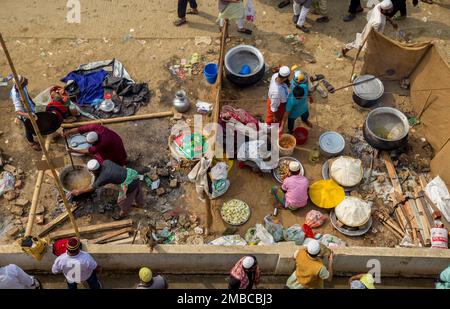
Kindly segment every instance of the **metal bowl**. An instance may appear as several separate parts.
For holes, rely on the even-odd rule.
[[[369,113],[364,123],[363,134],[365,139],[372,147],[383,150],[393,150],[406,145],[409,131],[409,125],[407,117],[397,109],[389,107],[381,107],[375,109]]]
[[[300,175],[304,176],[304,168],[300,161],[295,158],[291,157],[281,157],[280,159],[279,157],[279,162],[278,166],[280,166],[281,163],[286,160],[291,161],[295,161],[299,163],[301,167]],[[274,177],[278,182],[282,184],[284,182],[281,180],[281,176],[279,174],[278,167],[274,169],[273,168],[272,173]]]
[[[59,176],[61,182],[63,186],[63,188],[66,192],[70,192],[70,188],[68,188],[64,185],[65,183],[66,178],[69,174],[70,173],[74,171],[72,165],[67,165],[69,166],[64,167],[60,173]],[[79,170],[85,173],[86,173],[86,179],[89,178],[89,185],[91,185],[95,182],[95,178],[94,174],[89,171],[86,166],[82,165],[75,165],[75,170]],[[83,188],[78,188],[81,189]]]
[[[232,48],[226,53],[224,62],[227,78],[233,83],[240,86],[248,86],[256,83],[263,78],[265,70],[265,64],[263,54],[256,48],[249,45],[239,45]],[[239,73],[244,65],[248,65],[250,68],[250,74],[241,74]]]

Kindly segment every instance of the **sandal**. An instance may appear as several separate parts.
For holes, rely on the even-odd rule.
[[[185,19],[179,19],[175,21],[174,20],[174,25],[178,27],[182,25],[187,23],[187,20]]]
[[[32,143],[34,144],[30,144],[31,148],[36,151],[41,151],[42,149],[38,143]]]
[[[186,13],[187,14],[194,15],[198,15],[199,13],[198,9],[191,9],[193,8],[189,9],[188,10]]]
[[[310,77],[311,82],[318,81],[319,81],[325,78],[326,77],[322,74],[315,74]]]
[[[118,220],[125,219],[123,218],[127,217],[127,215],[122,213],[123,212],[120,212],[112,215],[112,219],[117,221]]]
[[[278,8],[280,8],[280,9],[285,7],[289,5],[290,4],[290,0],[285,0],[283,1],[278,4]]]
[[[245,34],[250,35],[252,34],[252,30],[248,29],[243,28],[245,29],[238,29],[239,34],[240,33],[244,33]]]
[[[335,89],[331,84],[331,83],[326,80],[327,79],[322,79],[322,82],[323,84],[326,88],[329,93],[334,93]]]

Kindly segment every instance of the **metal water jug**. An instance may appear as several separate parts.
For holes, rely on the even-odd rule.
[[[183,113],[189,110],[190,106],[190,104],[186,95],[186,92],[182,90],[178,90],[180,91],[177,91],[175,97],[173,101],[173,105],[177,112]]]

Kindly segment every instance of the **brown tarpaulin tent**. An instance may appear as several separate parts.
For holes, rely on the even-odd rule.
[[[395,80],[410,78],[410,97],[414,110],[420,118],[421,122],[424,127],[425,136],[435,151],[435,156],[431,162],[431,171],[434,176],[439,175],[450,188],[450,78],[450,67],[448,63],[442,56],[437,47],[431,42],[415,44],[401,44],[373,30],[368,37],[364,58],[364,62],[361,73],[377,75],[382,74],[388,69],[392,68],[396,70],[396,74],[388,79]]]

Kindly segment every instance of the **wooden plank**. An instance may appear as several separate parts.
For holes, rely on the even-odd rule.
[[[115,244],[113,245],[122,244],[131,244],[131,243],[133,240],[133,236],[120,240],[114,241],[107,244]]]
[[[61,125],[62,128],[67,129],[74,128],[85,125],[96,124],[107,124],[139,120],[143,120],[155,118],[166,117],[172,116],[174,115],[173,111],[168,111],[164,112],[161,112],[148,114],[128,116],[124,117],[119,117],[103,119],[88,121],[73,123],[66,123]]]
[[[130,226],[132,225],[132,220],[130,219],[126,219],[128,220],[123,220],[115,222],[100,224],[93,225],[81,227],[79,229],[80,234],[96,233],[97,232],[119,228]],[[54,239],[73,236],[75,232],[71,229],[66,229],[68,230],[63,230],[59,231],[49,234],[49,239]]]
[[[65,221],[68,217],[68,213],[66,212],[64,212],[48,223],[41,229],[38,235],[38,237],[42,237],[44,236],[53,229],[59,224]],[[73,205],[72,208],[72,212],[74,212],[81,206],[77,205]]]
[[[131,227],[128,227],[110,232],[109,232],[95,239],[89,240],[89,243],[96,244],[96,243],[100,243],[104,241],[119,235],[125,233],[133,232],[135,230]]]
[[[110,243],[115,241],[120,240],[127,238],[131,237],[129,236],[131,235],[127,232],[128,233],[124,233],[111,238],[102,242],[101,243],[101,244],[105,244]]]
[[[408,206],[410,207],[413,218],[414,227],[417,231],[417,235],[419,239],[419,240],[424,247],[425,244],[425,240],[426,238],[424,232],[424,227],[421,220],[418,209],[417,210],[416,204],[414,200],[409,200],[408,202]]]
[[[416,187],[415,189],[414,187],[414,196],[417,200],[415,202],[419,213],[420,219],[422,223],[423,229],[424,244],[427,246],[431,245],[431,237],[430,232],[431,228],[431,224],[427,216],[426,215],[421,199],[419,198],[420,194],[420,189]]]

